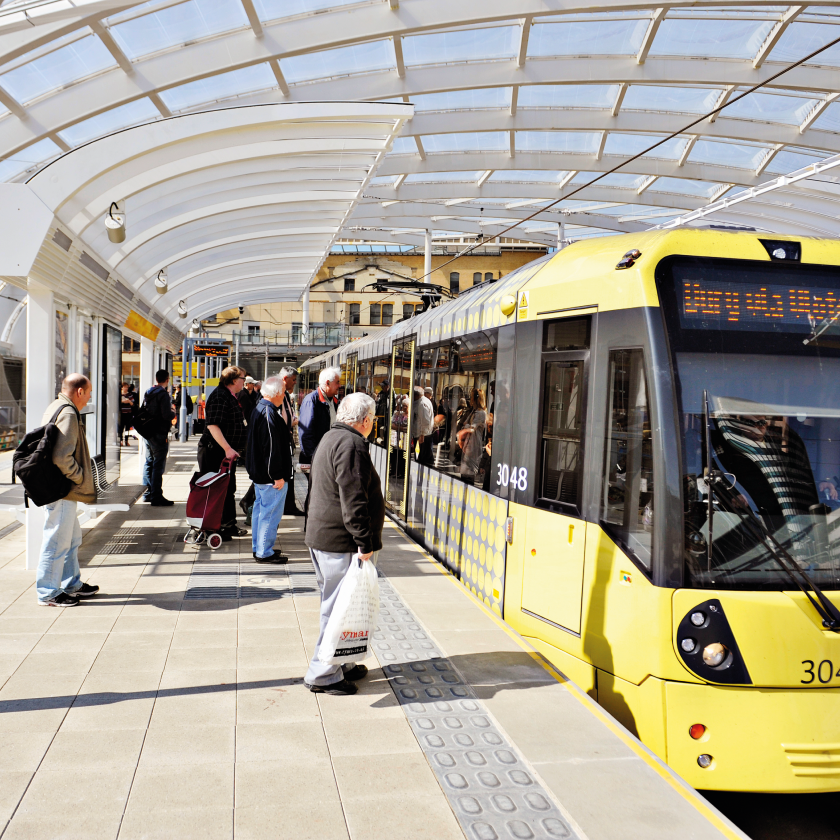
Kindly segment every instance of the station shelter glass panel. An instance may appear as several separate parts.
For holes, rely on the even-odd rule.
[[[385,500],[391,509],[405,519],[409,466],[411,458],[412,440],[410,427],[413,405],[413,374],[415,350],[414,338],[394,344],[392,351],[391,382],[390,427],[388,437],[388,464]]]

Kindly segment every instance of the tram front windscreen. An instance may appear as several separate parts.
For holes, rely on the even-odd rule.
[[[657,269],[657,286],[669,336],[678,404],[682,455],[686,585],[695,587],[767,590],[796,589],[796,584],[783,567],[793,561],[822,589],[840,589],[840,267],[678,257],[665,260]]]

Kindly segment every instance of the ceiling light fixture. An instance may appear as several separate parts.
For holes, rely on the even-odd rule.
[[[105,224],[109,239],[112,243],[121,243],[125,241],[126,235],[125,215],[119,212],[119,208],[116,202],[112,202],[105,220]],[[116,208],[116,214],[113,212]]]
[[[180,300],[177,305],[177,309],[179,317],[183,318],[187,318],[188,311],[186,303],[184,300]]]
[[[154,281],[156,290],[158,294],[165,294],[168,288],[168,279],[164,269],[161,269]]]

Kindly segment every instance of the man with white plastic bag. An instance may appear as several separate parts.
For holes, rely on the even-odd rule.
[[[323,437],[314,456],[306,505],[306,538],[321,592],[320,633],[304,683],[312,692],[342,695],[356,694],[355,681],[367,675],[367,667],[354,662],[366,654],[378,607],[378,586],[373,575],[375,560],[375,553],[381,549],[385,510],[379,477],[371,461],[367,438],[374,425],[375,401],[366,394],[356,393],[346,396],[338,408],[335,424]],[[357,613],[330,646],[325,636],[333,610],[341,606],[341,600],[353,602]],[[354,589],[342,599],[341,594],[345,581]],[[359,614],[365,611],[363,604],[367,604],[367,626]]]

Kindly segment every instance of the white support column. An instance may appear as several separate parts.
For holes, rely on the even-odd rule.
[[[26,374],[27,432],[41,425],[42,417],[49,404],[56,398],[54,382],[55,375],[53,354],[54,348],[55,322],[53,296],[51,291],[30,284],[28,302],[26,309],[27,323],[27,335],[26,339],[27,355]],[[26,513],[26,568],[32,570],[37,568],[42,540],[45,517],[44,509],[30,506]]]
[[[432,233],[430,229],[426,229],[424,232],[425,237],[424,242],[424,282],[431,282],[430,277],[432,269]]]
[[[308,333],[309,333],[310,315],[310,288],[308,284],[304,291],[302,301],[302,307],[303,311],[302,318],[302,334],[301,343],[306,346],[309,342]]]
[[[154,342],[146,338],[140,338],[140,368],[138,389],[138,407],[142,405],[145,392],[156,383],[154,377],[157,369],[155,347]],[[140,436],[139,440],[138,465],[139,474],[142,478],[146,455],[146,441]]]
[[[557,251],[562,250],[565,246],[564,239],[565,241],[565,220],[562,220],[558,225],[558,234]]]

